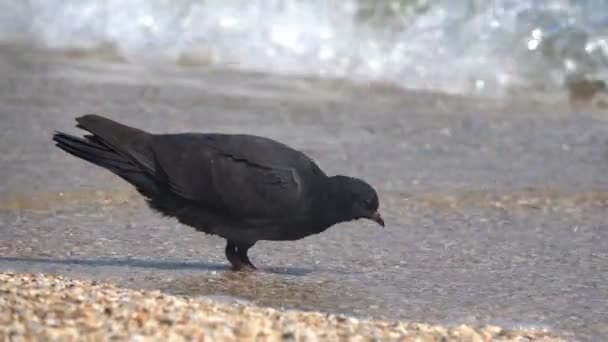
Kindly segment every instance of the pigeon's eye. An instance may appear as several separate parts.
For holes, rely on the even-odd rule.
[[[366,208],[372,208],[373,204],[371,200],[364,200],[364,202],[363,203]]]

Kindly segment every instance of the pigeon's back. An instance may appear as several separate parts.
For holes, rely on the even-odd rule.
[[[158,164],[163,171],[170,186],[171,192],[185,199],[196,202],[217,213],[246,220],[278,220],[290,217],[305,216],[309,214],[315,195],[325,183],[326,176],[311,159],[304,154],[285,145],[270,139],[251,135],[207,134],[188,133],[159,135],[153,136],[152,147]]]

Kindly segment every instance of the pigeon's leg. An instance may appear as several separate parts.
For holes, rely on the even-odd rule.
[[[239,252],[239,250],[236,243],[232,242],[233,241],[228,241],[226,246],[225,253],[228,260],[232,264],[232,269],[236,271],[247,270],[253,270],[256,268],[250,263],[252,262],[247,262],[248,258],[244,261],[242,257],[243,252]],[[247,249],[245,249],[244,252],[245,258]]]
[[[237,254],[236,245],[230,241],[227,241],[227,244],[225,249],[225,253],[226,257],[231,264],[233,268],[233,269],[237,269],[241,263],[239,256]]]
[[[252,244],[239,244],[237,247],[237,254],[241,261],[249,267],[254,270],[257,269],[250,260],[248,256],[248,250],[254,245]]]

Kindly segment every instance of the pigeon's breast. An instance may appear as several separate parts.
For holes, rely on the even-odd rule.
[[[264,240],[271,241],[291,241],[301,239],[313,234],[317,234],[327,229],[329,227],[321,227],[307,220],[277,221],[262,220],[258,221],[248,221],[227,223],[219,225],[213,228],[213,233],[229,240],[246,243],[253,243]]]

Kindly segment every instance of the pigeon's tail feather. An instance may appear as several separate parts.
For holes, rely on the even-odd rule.
[[[139,129],[127,126],[109,119],[93,114],[89,114],[76,118],[77,127],[92,133],[96,140],[109,147],[127,159],[131,159],[144,168],[150,170],[154,170],[154,159],[150,151],[149,144],[151,134]]]
[[[148,197],[153,196],[157,191],[157,187],[152,177],[133,160],[125,157],[116,151],[113,147],[106,144],[95,135],[86,135],[82,138],[59,132],[53,134],[53,139],[58,147],[68,153],[94,164],[102,167],[116,174],[136,187],[139,192]]]

